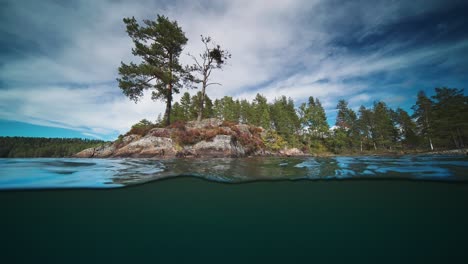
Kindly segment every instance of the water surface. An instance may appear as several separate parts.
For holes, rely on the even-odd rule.
[[[228,158],[210,159],[172,159],[166,160],[144,159],[70,159],[66,158],[16,159],[0,159],[0,189],[61,188],[112,188],[128,186],[166,178],[185,176],[197,177],[216,182],[235,183],[269,180],[330,180],[353,179],[396,179],[429,180],[457,182],[468,182],[468,156],[445,156],[409,155],[407,156],[380,156],[300,158],[252,158],[232,159]]]

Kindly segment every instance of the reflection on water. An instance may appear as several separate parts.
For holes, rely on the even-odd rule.
[[[361,178],[372,179],[411,179],[453,181],[468,181],[468,158],[464,156],[434,156],[414,156],[383,157],[373,156],[351,157],[291,158],[283,158],[275,157],[271,158],[219,159],[179,159],[165,160],[143,159],[58,159],[54,158],[34,159],[0,159],[0,189],[57,188],[109,188],[120,187],[147,182],[158,179],[180,176],[192,176],[214,181],[232,183],[265,180],[289,180],[306,179],[313,180],[342,179],[357,179]]]

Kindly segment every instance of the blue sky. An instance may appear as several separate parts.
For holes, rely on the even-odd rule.
[[[221,82],[224,86],[210,88],[207,93],[213,99],[228,95],[240,98],[252,99],[258,92],[271,100],[281,95],[291,96],[298,105],[310,96],[318,97],[325,107],[329,123],[333,125],[336,113],[334,109],[339,99],[346,99],[352,108],[357,109],[360,105],[371,106],[375,100],[383,100],[393,108],[401,107],[410,111],[418,90],[424,90],[431,96],[435,87],[465,88],[468,81],[468,3],[464,1],[419,0],[405,1],[340,1],[336,0],[234,1],[116,1],[112,0],[96,1],[88,0],[68,1],[46,0],[41,1],[5,0],[0,3],[0,135],[100,138],[110,140],[127,131],[131,125],[144,118],[155,120],[158,114],[164,111],[164,102],[152,101],[148,95],[138,105],[123,96],[115,80],[120,62],[136,61],[131,52],[132,43],[126,34],[122,18],[134,16],[138,19],[154,19],[157,14],[163,14],[179,23],[189,40],[180,61],[185,64],[192,62],[186,53],[198,54],[202,49],[199,34],[208,35],[231,52],[232,58],[225,70],[213,74],[213,81]]]

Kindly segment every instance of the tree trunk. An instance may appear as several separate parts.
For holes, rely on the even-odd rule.
[[[166,99],[166,109],[164,117],[165,118],[166,126],[169,126],[171,122],[170,121],[171,108],[172,100],[172,93],[173,83],[172,62],[172,54],[170,54],[169,57],[169,66],[170,78],[168,86],[168,93]]]
[[[431,151],[435,150],[434,149],[431,138],[429,136],[429,140]]]
[[[199,104],[198,114],[197,121],[199,122],[201,121],[203,117],[204,103],[206,88],[206,81],[203,81],[201,96]]]
[[[172,98],[172,84],[171,82],[168,86],[168,93],[166,101],[166,108],[164,116],[165,122],[167,127],[168,126],[171,124],[170,119],[171,110]]]
[[[465,147],[464,143],[463,138],[458,127],[457,128],[457,133],[459,140],[461,148],[464,148]]]
[[[456,148],[460,148],[459,144],[456,137],[453,133],[451,133],[452,137],[455,147]]]

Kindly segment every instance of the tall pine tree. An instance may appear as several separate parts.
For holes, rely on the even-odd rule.
[[[147,20],[143,20],[143,25],[138,24],[135,17],[122,19],[126,25],[126,30],[128,34],[133,41],[135,47],[132,49],[133,55],[138,56],[143,60],[138,64],[133,63],[127,64],[122,62],[119,71],[120,78],[118,78],[119,86],[125,95],[136,102],[143,96],[143,91],[148,89],[152,90],[152,99],[156,100],[160,99],[166,101],[166,108],[164,118],[167,126],[170,124],[172,98],[174,93],[178,93],[181,86],[180,82],[185,74],[185,72],[179,62],[179,57],[187,40],[185,34],[175,21],[171,21],[165,16],[158,15],[156,21]]]

